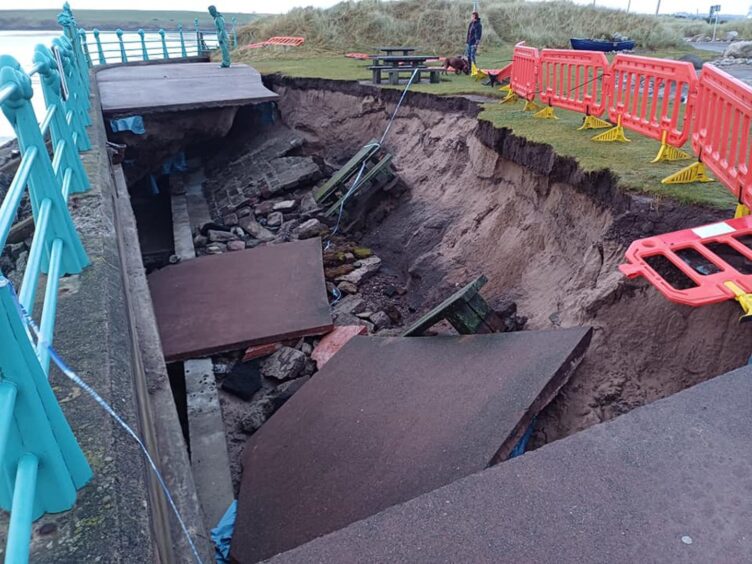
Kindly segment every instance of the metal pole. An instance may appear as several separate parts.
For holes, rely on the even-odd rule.
[[[657,0],[656,12],[655,13],[656,16],[659,15],[660,6],[661,4],[661,0]]]
[[[716,40],[716,36],[718,21],[718,12],[716,12],[715,15],[715,20],[714,24],[712,41],[715,42]]]

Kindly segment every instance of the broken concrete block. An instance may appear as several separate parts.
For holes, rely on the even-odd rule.
[[[248,434],[252,434],[259,429],[274,412],[276,408],[275,404],[270,398],[265,396],[254,402],[250,405],[247,414],[240,420],[239,425],[241,431]]]
[[[310,376],[304,376],[281,384],[269,395],[277,408],[281,407],[284,403],[296,393],[304,384],[310,380]]]
[[[358,267],[350,273],[336,278],[336,282],[349,282],[357,285],[373,275],[381,268],[381,259],[375,256],[358,261],[354,264]]]
[[[241,251],[246,249],[246,242],[239,240],[235,240],[227,242],[227,250],[231,252],[234,251]]]
[[[388,314],[383,311],[379,311],[370,316],[371,323],[372,322],[377,330],[388,328],[391,324],[391,320]]]
[[[337,286],[340,291],[346,294],[357,294],[358,290],[357,286],[351,282],[343,281],[338,284]]]
[[[223,221],[225,225],[230,227],[238,225],[239,216],[235,213],[231,213],[224,216]]]
[[[345,297],[335,304],[333,310],[334,315],[345,313],[356,315],[363,312],[367,308],[365,301],[360,297],[355,295],[351,295]]]
[[[266,242],[272,241],[275,237],[273,233],[272,233],[261,225],[251,216],[240,219],[240,227],[252,237],[261,241]]]
[[[226,242],[236,240],[237,236],[230,232],[213,230],[208,230],[208,235],[209,241],[214,242]]]
[[[281,226],[284,220],[284,217],[282,213],[277,211],[278,212],[273,212],[268,215],[267,220],[267,227],[272,228],[276,228]]]
[[[352,326],[341,326],[337,327],[331,332],[322,338],[319,344],[315,348],[312,354],[312,359],[316,362],[319,369],[350,340],[357,335],[363,335],[367,334],[367,327],[360,325],[354,325]]]
[[[301,213],[313,212],[318,210],[319,208],[312,193],[309,192],[305,194],[301,200],[300,205],[300,209]]]
[[[298,226],[295,230],[295,234],[301,239],[307,239],[318,236],[327,228],[317,219],[313,218],[313,219],[308,220]]]
[[[306,355],[302,352],[291,347],[282,347],[263,362],[261,369],[261,373],[264,377],[282,381],[296,378],[304,371],[306,360]]]
[[[280,211],[284,213],[290,212],[292,210],[296,207],[297,203],[295,200],[284,200],[276,203],[273,207],[273,211]]]
[[[206,253],[211,255],[220,254],[226,252],[227,248],[226,244],[218,243],[213,243],[206,247]]]

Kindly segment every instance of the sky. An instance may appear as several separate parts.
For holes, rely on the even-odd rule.
[[[281,13],[298,6],[330,7],[338,2],[334,0],[70,0],[73,9],[142,9],[183,10],[204,11],[209,3],[214,3],[221,11],[232,12]],[[746,14],[752,4],[752,0],[661,0],[661,13],[667,14],[680,11],[693,13],[699,10],[701,14],[707,13],[711,4],[718,4],[722,6],[721,13],[734,14]],[[28,9],[43,8],[59,8],[63,0],[23,0],[23,7]],[[657,0],[631,0],[631,11],[654,13]],[[595,0],[596,5],[626,9],[629,0]],[[6,2],[16,4],[16,0],[0,0],[0,9]],[[593,0],[574,0],[579,4],[591,4]],[[472,5],[471,0],[466,0],[467,5]],[[483,0],[480,1],[481,12],[483,7]]]

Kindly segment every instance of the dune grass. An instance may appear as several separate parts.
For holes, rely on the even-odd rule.
[[[463,45],[472,3],[447,0],[401,0],[389,2],[378,0],[343,1],[330,9],[298,8],[282,15],[263,18],[241,29],[240,40],[243,44],[279,35],[305,36],[308,46],[334,51],[368,49],[385,44],[409,44],[431,53],[445,53]],[[610,9],[576,5],[565,1],[541,2],[525,2],[521,0],[488,0],[482,4],[485,44],[498,46],[524,40],[541,47],[568,47],[570,37],[600,37],[618,33],[629,36],[645,49],[680,47],[683,41],[679,28],[669,26],[654,17]]]

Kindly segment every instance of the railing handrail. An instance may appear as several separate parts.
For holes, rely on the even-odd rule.
[[[32,520],[47,512],[70,510],[75,502],[77,489],[83,487],[91,477],[91,471],[47,379],[55,321],[60,276],[78,274],[89,264],[66,203],[71,193],[87,191],[90,184],[78,153],[91,147],[85,127],[90,123],[88,61],[80,44],[72,15],[67,5],[60,17],[67,34],[53,40],[51,49],[40,44],[35,49],[33,66],[26,73],[13,57],[0,56],[0,107],[16,132],[21,160],[0,207],[0,250],[4,247],[24,197],[28,193],[35,227],[18,294],[0,271],[0,468],[0,507],[11,513],[4,561],[9,564],[26,563],[29,558]],[[30,102],[33,92],[31,75],[38,75],[46,110],[40,124]],[[43,272],[47,275],[39,320],[31,317]]]

